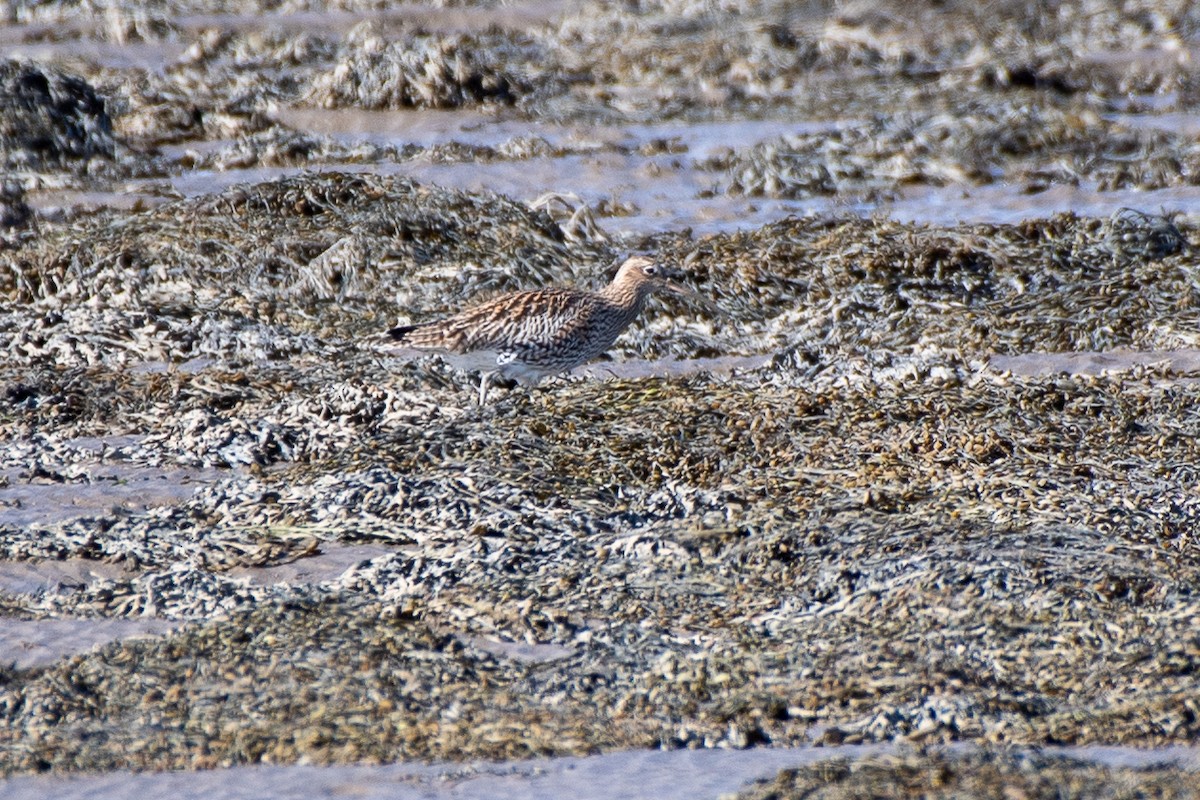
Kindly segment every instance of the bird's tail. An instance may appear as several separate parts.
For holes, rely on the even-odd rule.
[[[410,350],[412,343],[405,340],[409,334],[421,327],[420,325],[405,325],[363,336],[358,339],[359,346],[374,351],[391,355]]]
[[[392,341],[401,342],[412,332],[419,328],[419,325],[405,325],[395,327],[387,331],[387,335]]]

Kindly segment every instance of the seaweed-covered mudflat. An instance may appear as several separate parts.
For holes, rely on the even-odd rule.
[[[0,774],[529,758],[638,749],[828,747],[833,760],[784,772],[745,797],[979,793],[1006,782],[1037,798],[1103,784],[1114,798],[1133,785],[1183,797],[1187,765],[1108,767],[1037,754],[1034,747],[1192,745],[1200,732],[1200,411],[1200,280],[1197,276],[1196,12],[1190,3],[823,3],[259,4],[173,1],[146,5],[0,2],[0,166]],[[554,284],[602,285],[631,251],[669,263],[701,300],[658,299],[600,363],[535,388],[503,387],[478,407],[474,379],[433,357],[405,361],[376,346],[387,327],[433,319],[479,297]],[[837,748],[864,742],[907,748],[848,761]],[[23,648],[33,624],[62,636],[44,651]]]

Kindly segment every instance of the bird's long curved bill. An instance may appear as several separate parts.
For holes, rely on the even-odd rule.
[[[665,288],[674,293],[686,297],[694,297],[698,296],[696,292],[688,288],[669,280],[664,280],[663,284]]]
[[[692,303],[717,315],[725,316],[725,312],[710,298],[671,280],[663,279],[662,284],[667,290],[688,300]]]

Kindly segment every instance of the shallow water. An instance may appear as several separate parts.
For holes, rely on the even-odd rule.
[[[621,209],[618,216],[599,209],[600,226],[609,233],[640,235],[687,227],[699,234],[755,228],[784,216],[845,212],[891,216],[906,221],[937,223],[976,222],[1004,223],[1066,211],[1104,217],[1121,208],[1200,214],[1200,186],[1153,191],[1097,192],[1095,185],[1055,186],[1032,195],[1020,184],[914,186],[897,200],[867,201],[812,197],[795,200],[737,197],[711,191],[723,178],[696,166],[706,158],[791,134],[813,133],[862,124],[863,119],[803,119],[792,115],[771,119],[615,124],[520,119],[505,109],[375,111],[351,108],[329,110],[281,105],[267,115],[288,129],[331,137],[341,143],[431,147],[452,142],[489,148],[519,137],[541,137],[570,155],[484,163],[432,163],[426,159],[368,165],[323,163],[317,169],[379,170],[457,188],[495,191],[529,202],[547,193],[561,193],[593,206],[603,203]],[[289,12],[156,15],[147,11],[148,21],[170,22],[157,41],[144,41],[124,30],[129,21],[119,14],[52,20],[53,9],[20,9],[30,22],[0,24],[0,49],[7,57],[163,73],[184,58],[188,44],[207,32],[240,33],[271,30],[283,34],[311,31],[339,37],[367,21],[386,39],[419,29],[449,34],[497,29],[541,30],[586,8],[580,0],[531,0],[487,6],[402,3],[375,14],[331,9]],[[1121,94],[1108,99],[1106,120],[1130,128],[1193,136],[1200,128],[1200,114],[1172,110],[1185,102],[1166,85],[1162,91]],[[1152,46],[1115,48],[1097,45],[1076,55],[1096,70],[1125,72],[1187,63],[1200,52],[1200,44],[1173,34]],[[28,200],[39,209],[122,207],[163,202],[162,181],[134,181],[114,192],[34,192]],[[218,191],[232,184],[264,180],[304,171],[300,168],[264,168],[211,172],[175,168],[165,182],[172,190],[188,197]],[[825,13],[816,8],[791,9],[785,23],[799,31],[821,30],[835,41],[862,31],[836,23],[832,34]],[[161,148],[169,161],[189,150],[205,152],[231,143],[202,137]],[[644,93],[652,89],[617,84],[610,91]],[[106,36],[78,36],[99,26]]]
[[[355,797],[433,800],[437,798],[557,800],[568,796],[580,800],[687,800],[722,797],[745,787],[751,781],[770,778],[783,769],[795,768],[834,758],[858,759],[897,752],[895,744],[858,746],[613,752],[584,758],[533,759],[519,762],[328,767],[248,767],[197,772],[136,774],[123,772],[71,777],[39,776],[0,780],[0,800],[26,800],[86,798],[96,800],[138,796],[233,800],[271,798]],[[1082,747],[1078,748],[1046,748],[1039,751],[1111,767],[1144,767],[1168,765],[1191,772],[1200,769],[1200,752],[1196,748],[1170,747],[1148,750],[1118,747]],[[966,745],[951,749],[967,751]]]
[[[754,229],[784,217],[843,213],[883,216],[920,224],[1009,223],[1067,212],[1104,218],[1125,207],[1149,212],[1200,215],[1200,186],[1182,186],[1150,191],[1132,189],[1100,192],[1094,185],[1052,185],[1037,193],[1015,184],[912,186],[895,199],[846,201],[822,196],[789,199],[727,195],[722,189],[723,175],[699,168],[700,163],[731,148],[744,148],[785,135],[826,130],[854,123],[793,120],[644,124],[617,126],[532,123],[474,111],[330,111],[288,108],[276,111],[277,120],[297,130],[329,136],[346,144],[367,143],[400,147],[411,144],[429,148],[449,142],[491,148],[520,137],[541,137],[567,155],[512,160],[440,162],[423,155],[397,162],[328,164],[312,167],[262,167],[224,171],[190,170],[165,179],[171,192],[163,194],[163,181],[131,182],[119,192],[31,192],[30,204],[44,211],[74,207],[131,207],[162,203],[173,194],[189,197],[218,192],[237,184],[270,180],[309,171],[357,171],[406,176],[421,182],[471,191],[491,191],[531,203],[546,195],[560,195],[572,206],[584,204],[593,209],[601,229],[611,235],[646,235],[674,229],[690,229],[696,235]],[[1200,127],[1196,118],[1127,117],[1128,122],[1146,127],[1170,125]],[[191,149],[201,154],[230,144],[229,140],[169,146],[163,152],[172,159]]]
[[[126,464],[95,464],[85,467],[69,479],[58,481],[46,479],[29,480],[27,471],[16,470],[0,471],[0,478],[7,478],[8,485],[0,486],[0,525],[22,526],[51,523],[83,516],[105,514],[118,510],[129,512],[139,511],[153,506],[178,503],[191,496],[197,487],[213,480],[220,474],[216,471],[187,468],[167,469],[138,467]]]
[[[1150,352],[1127,350],[1116,350],[1104,352],[1037,353],[1008,356],[1000,355],[989,356],[989,366],[993,369],[1026,376],[1051,375],[1063,373],[1077,375],[1098,375],[1106,371],[1128,370],[1136,366],[1160,365],[1175,373],[1194,373],[1200,370],[1200,350],[1182,350],[1167,352]]]
[[[79,517],[138,511],[155,506],[176,504],[189,498],[197,488],[221,477],[222,470],[187,467],[144,467],[131,464],[113,456],[115,449],[135,444],[138,438],[127,436],[76,438],[62,444],[77,456],[69,468],[61,471],[39,469],[36,461],[27,468],[0,470],[0,526],[23,526],[52,523]]]
[[[57,619],[23,620],[0,618],[0,662],[3,666],[24,669],[50,665],[59,659],[81,653],[115,640],[126,640],[163,635],[179,627],[182,623],[151,618],[141,619]],[[0,582],[3,581],[4,566],[0,564]]]
[[[26,620],[0,617],[0,665],[27,668],[48,665],[61,658],[83,653],[113,641],[164,635],[181,626],[182,622],[157,618],[107,619],[60,617],[51,619]],[[73,558],[53,561],[0,561],[0,593],[37,596],[43,593],[68,593],[100,582],[127,579],[135,576],[118,564],[86,559]],[[263,567],[237,567],[225,573],[228,577],[251,585],[314,584],[335,578],[358,563],[391,552],[392,548],[375,545],[345,545],[327,541],[314,555],[281,564]]]
[[[1055,185],[1033,195],[1018,187],[1005,183],[982,186],[919,187],[900,200],[861,207],[864,212],[875,213],[906,222],[941,224],[972,223],[1012,224],[1028,219],[1048,217],[1060,213],[1073,213],[1079,216],[1107,217],[1124,208],[1132,208],[1149,213],[1200,215],[1200,187],[1175,187],[1150,191],[1132,189],[1100,192],[1089,186],[1076,187]]]

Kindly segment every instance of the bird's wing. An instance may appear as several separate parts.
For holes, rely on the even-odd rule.
[[[598,303],[594,295],[568,289],[553,288],[542,290],[509,294],[468,309],[438,322],[418,327],[406,334],[406,341],[417,346],[436,337],[436,346],[458,352],[506,349],[547,346],[586,323]]]

